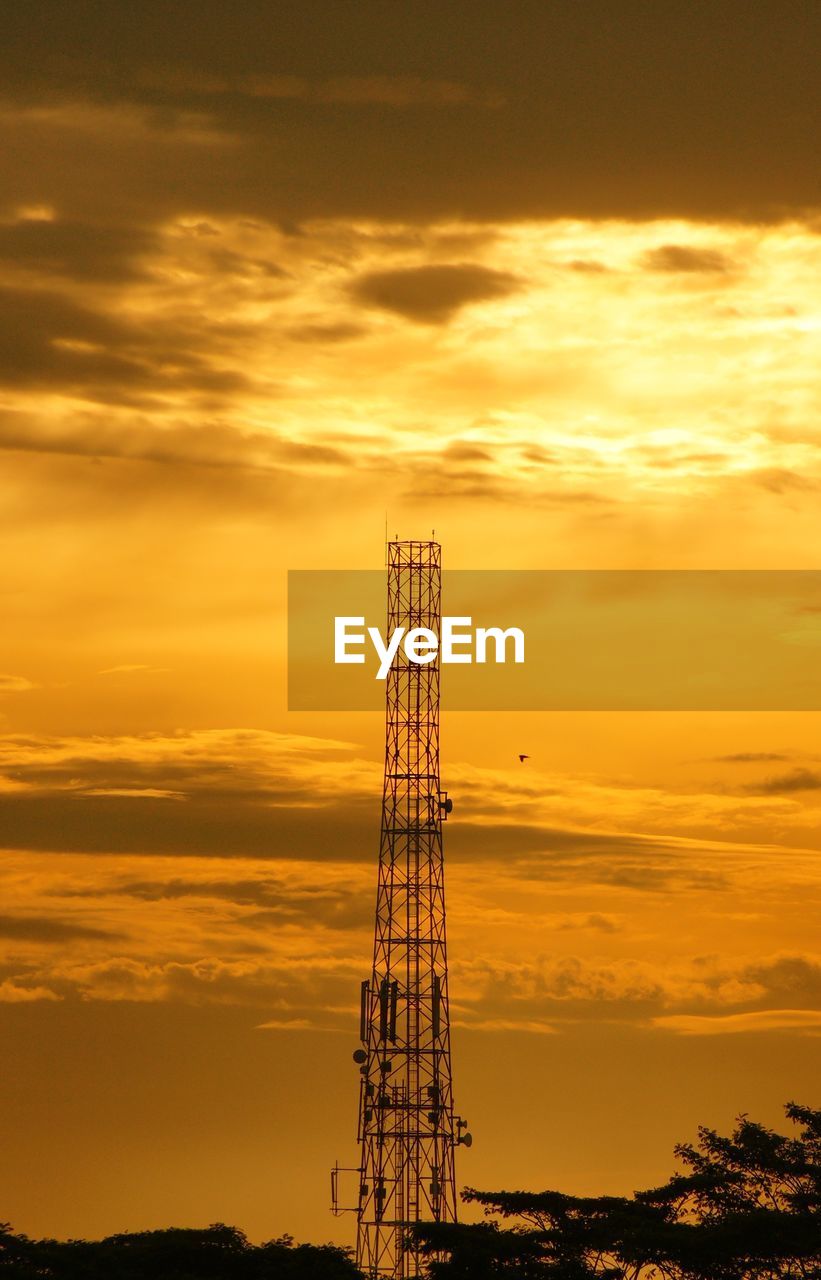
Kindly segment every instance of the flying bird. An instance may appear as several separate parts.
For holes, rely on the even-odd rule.
[[[526,754],[519,754],[518,758],[520,762],[521,763],[530,758],[530,756]]]

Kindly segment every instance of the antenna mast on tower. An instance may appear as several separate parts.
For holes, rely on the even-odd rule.
[[[357,1213],[357,1264],[370,1280],[411,1280],[421,1274],[420,1254],[407,1232],[418,1221],[456,1221],[455,1146],[472,1144],[464,1121],[453,1115],[442,825],[453,806],[439,782],[439,655],[427,664],[410,661],[401,645],[387,676],[386,748],[372,976],[361,985],[360,1048],[354,1055],[361,1072],[358,1138],[361,1148]],[[388,543],[388,638],[399,627],[440,632],[441,548],[437,542],[397,541]],[[338,1213],[337,1174],[333,1178],[334,1209]]]

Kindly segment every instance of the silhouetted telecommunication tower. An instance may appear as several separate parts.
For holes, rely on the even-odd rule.
[[[363,1047],[353,1054],[361,1072],[358,1138],[361,1148],[357,1213],[357,1263],[367,1276],[407,1280],[420,1274],[419,1253],[406,1235],[417,1221],[456,1221],[454,1147],[472,1143],[464,1122],[453,1114],[442,836],[442,824],[453,807],[439,783],[439,657],[426,664],[410,661],[401,645],[387,676],[387,730],[373,968],[361,991],[360,1037]],[[440,632],[441,548],[437,542],[388,542],[388,639],[397,627]],[[334,1210],[341,1213],[337,1194],[338,1168],[332,1178]]]

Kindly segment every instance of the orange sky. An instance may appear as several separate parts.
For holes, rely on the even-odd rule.
[[[383,746],[379,715],[288,713],[285,700],[285,573],[290,568],[379,568],[385,516],[402,537],[438,534],[447,568],[818,568],[821,455],[817,62],[821,16],[813,4],[645,4],[409,6],[281,6],[277,21],[261,3],[148,6],[130,20],[120,5],[52,3],[3,20],[0,183],[0,599],[0,754],[2,1103],[8,1148],[0,1173],[0,1215],[31,1234],[76,1235],[225,1219],[253,1235],[348,1240],[350,1221],[327,1216],[327,1168],[356,1159],[356,993],[369,965]],[[446,832],[457,1102],[477,1139],[457,1168],[461,1184],[625,1192],[669,1173],[673,1143],[745,1111],[774,1124],[787,1099],[817,1103],[821,1001],[818,713],[446,714],[441,775],[457,807]]]

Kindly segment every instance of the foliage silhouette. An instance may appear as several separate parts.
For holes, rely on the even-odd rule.
[[[464,1192],[464,1199],[482,1205],[487,1215],[515,1223],[508,1228],[493,1220],[474,1224],[421,1224],[414,1233],[426,1258],[431,1280],[459,1277],[532,1280],[821,1280],[821,1111],[789,1103],[785,1111],[799,1133],[790,1138],[741,1117],[729,1138],[703,1127],[696,1143],[675,1148],[685,1168],[662,1186],[627,1197],[576,1197],[557,1192]],[[332,1246],[295,1245],[288,1235],[255,1247],[237,1228],[217,1223],[204,1230],[173,1229],[115,1235],[99,1241],[31,1240],[0,1223],[0,1280],[356,1280],[361,1275],[346,1251]]]
[[[9,1224],[0,1224],[0,1277],[4,1280],[199,1280],[355,1280],[361,1275],[345,1251],[332,1246],[295,1245],[288,1235],[258,1246],[250,1244],[241,1230],[217,1223],[206,1229],[172,1229],[115,1235],[99,1241],[72,1240],[65,1242],[50,1240],[32,1241],[25,1236],[13,1234]]]
[[[414,1232],[428,1260],[432,1280],[468,1276],[475,1280],[503,1276],[551,1280],[720,1280],[821,1280],[821,1112],[790,1103],[786,1108],[787,1117],[800,1128],[798,1137],[785,1137],[741,1116],[729,1138],[702,1127],[697,1143],[677,1146],[676,1153],[687,1169],[661,1187],[626,1197],[575,1197],[556,1192],[464,1192],[464,1200],[483,1205],[486,1214],[517,1221],[513,1228],[503,1229],[495,1221],[475,1225],[424,1224]]]

